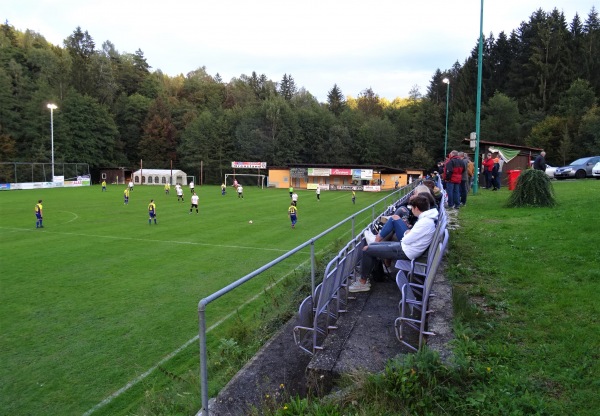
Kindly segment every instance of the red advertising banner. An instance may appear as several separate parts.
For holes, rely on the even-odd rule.
[[[333,177],[333,175],[338,176],[352,176],[352,169],[345,169],[333,168],[330,173]]]
[[[241,162],[233,161],[232,164],[232,168],[249,169],[266,169],[267,165],[266,162]]]

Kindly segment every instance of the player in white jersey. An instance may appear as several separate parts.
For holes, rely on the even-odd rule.
[[[195,208],[197,214],[199,213],[198,208],[198,204],[199,198],[196,193],[194,193],[191,198],[191,205],[189,214],[192,214],[193,209]]]

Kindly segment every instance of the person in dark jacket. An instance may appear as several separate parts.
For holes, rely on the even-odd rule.
[[[537,170],[540,170],[545,172],[546,168],[546,163],[545,158],[546,152],[542,151],[535,159],[533,164],[533,168]]]
[[[487,157],[482,161],[482,166],[484,174],[485,180],[485,185],[486,189],[490,189],[492,186],[492,172],[494,165],[494,160],[491,153],[487,153]]]
[[[448,198],[448,207],[451,208],[459,209],[460,205],[460,187],[462,180],[462,174],[465,167],[463,160],[458,155],[458,151],[454,150],[450,153],[450,157],[445,166],[445,176]]]
[[[493,191],[496,191],[500,189],[500,175],[499,170],[500,168],[499,159],[498,157],[494,159],[494,164],[492,170],[492,179]]]

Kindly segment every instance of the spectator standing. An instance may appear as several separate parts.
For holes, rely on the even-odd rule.
[[[191,205],[190,209],[189,214],[192,214],[193,209],[195,208],[197,214],[199,213],[198,206],[198,204],[199,198],[195,192],[194,192],[191,198]]]
[[[295,191],[292,195],[292,203],[295,207],[296,205],[297,207],[298,195]]]
[[[418,218],[412,229],[406,231],[397,237],[402,241],[384,241],[372,243],[364,247],[361,253],[362,259],[360,260],[361,272],[353,283],[349,287],[350,292],[370,291],[370,284],[367,278],[371,273],[374,265],[375,258],[412,260],[422,255],[431,243],[436,227],[436,221],[439,215],[438,210],[434,208],[430,209],[428,200],[422,195],[417,195],[412,199],[411,212]]]
[[[496,184],[498,189],[502,188],[501,187],[501,180],[503,169],[504,160],[503,159],[499,152],[495,159],[495,163],[499,164],[498,165],[498,171],[496,177]]]
[[[149,217],[148,222],[150,226],[153,219],[154,221],[155,226],[157,224],[156,211],[156,206],[153,199],[151,199],[149,204],[148,207],[148,208]]]
[[[292,202],[290,206],[288,209],[288,214],[291,221],[291,228],[294,229],[297,221],[297,208]]]
[[[458,156],[460,157],[463,163],[464,167],[462,174],[461,182],[460,187],[460,205],[462,206],[466,205],[467,199],[468,185],[468,159],[467,155],[463,152],[459,152]]]
[[[467,157],[466,156],[467,161],[467,165],[468,181],[468,186],[467,193],[469,192],[472,187],[474,176],[474,163]]]
[[[494,164],[492,170],[492,181],[493,191],[496,191],[500,189],[500,159],[497,157],[492,160],[494,160]]]
[[[244,198],[243,193],[243,188],[241,184],[239,184],[237,188],[238,198],[242,198],[242,199]]]
[[[36,228],[44,228],[43,223],[43,211],[42,200],[40,199],[36,205],[35,204],[34,210],[36,218]]]
[[[486,189],[490,189],[492,186],[492,172],[494,165],[494,160],[491,153],[487,153],[487,157],[482,161],[482,169],[484,173],[485,181],[485,185]]]
[[[459,158],[457,150],[453,150],[450,154],[450,158],[446,164],[445,169],[445,175],[448,197],[448,204],[449,208],[459,209],[460,205],[460,187],[462,179],[462,174],[465,167],[463,160]]]
[[[535,159],[533,163],[533,168],[536,170],[540,170],[545,172],[546,168],[546,163],[545,159],[546,153],[545,151],[542,151]]]

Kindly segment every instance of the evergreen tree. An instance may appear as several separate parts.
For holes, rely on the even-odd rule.
[[[596,96],[600,96],[600,20],[595,6],[594,5],[590,11],[584,24],[584,33],[585,67],[586,71],[585,76],[590,82],[595,92]]]
[[[293,98],[297,91],[294,79],[291,75],[284,74],[281,82],[279,86],[279,93],[285,100],[289,101]]]
[[[345,100],[341,91],[337,84],[335,84],[329,92],[327,96],[328,108],[335,116],[339,116],[345,108]]]

